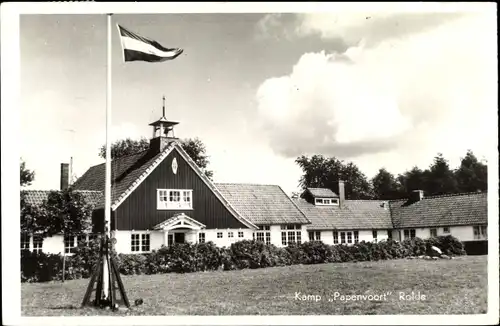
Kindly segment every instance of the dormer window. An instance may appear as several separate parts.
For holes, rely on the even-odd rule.
[[[157,209],[174,210],[188,210],[192,209],[192,190],[186,189],[157,189]]]
[[[315,205],[322,206],[334,206],[339,204],[339,202],[338,198],[315,198]]]

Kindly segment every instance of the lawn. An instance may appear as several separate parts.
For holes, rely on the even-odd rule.
[[[339,315],[394,314],[476,314],[487,313],[487,256],[470,256],[447,260],[430,261],[422,260],[397,260],[370,262],[304,265],[237,271],[127,276],[122,277],[132,308],[127,311],[114,312],[80,307],[89,280],[27,284],[22,284],[22,316],[122,315]],[[342,301],[340,296],[367,295],[356,300]],[[132,305],[137,298],[142,298],[145,302],[139,306]],[[400,299],[400,292],[407,294],[406,300]]]

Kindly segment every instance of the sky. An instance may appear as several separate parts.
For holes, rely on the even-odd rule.
[[[353,162],[371,179],[382,166],[397,175],[415,166],[427,168],[437,153],[442,153],[455,168],[469,148],[480,158],[492,159],[496,155],[497,119],[497,53],[495,12],[410,12],[381,11],[324,13],[266,13],[117,14],[113,15],[112,46],[112,139],[151,137],[150,123],[161,117],[162,95],[166,97],[166,118],[179,122],[174,131],[179,138],[200,138],[206,146],[215,182],[236,182],[280,185],[288,194],[297,190],[301,171],[294,161],[300,155],[322,154]],[[107,20],[105,15],[61,15],[23,15],[20,19],[21,100],[20,107],[20,153],[28,168],[36,172],[35,180],[29,189],[59,189],[60,163],[73,159],[73,174],[80,177],[90,166],[104,162],[97,154],[105,141]],[[135,33],[155,40],[164,46],[184,48],[183,54],[174,60],[161,63],[123,62],[118,32],[114,24],[119,24]]]

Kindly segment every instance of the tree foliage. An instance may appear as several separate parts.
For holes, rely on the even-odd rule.
[[[208,178],[213,179],[213,171],[207,169],[209,162],[209,158],[206,152],[206,145],[198,138],[187,138],[179,141],[180,144],[189,156],[205,174]],[[116,141],[111,144],[111,158],[113,159],[141,152],[149,149],[149,140],[142,138],[138,140],[134,140],[130,138]],[[106,155],[106,146],[104,145],[100,147],[99,156],[104,159]]]
[[[149,148],[149,142],[146,138],[142,138],[138,140],[134,140],[130,138],[125,138],[127,139],[118,140],[112,143],[110,147],[111,149],[111,158],[113,159],[141,152]],[[106,146],[102,145],[99,152],[99,156],[104,159],[106,158]]]
[[[180,141],[181,146],[186,152],[189,156],[196,164],[205,174],[209,179],[213,179],[213,171],[207,169],[209,162],[209,158],[206,152],[206,147],[202,141],[198,138],[188,138]]]
[[[487,191],[487,167],[486,162],[479,161],[470,149],[461,160],[460,166],[456,169],[451,168],[447,159],[440,152],[435,156],[431,165],[427,169],[422,169],[416,166],[400,174],[396,177],[384,168],[380,168],[377,174],[368,182],[365,176],[354,163],[341,161],[334,157],[327,158],[321,155],[315,155],[311,157],[301,156],[294,161],[301,167],[303,174],[298,182],[302,188],[311,187],[327,188],[337,192],[339,179],[346,181],[345,187],[346,191],[346,198],[353,199],[367,199],[371,198],[387,200],[407,198],[413,190],[423,190],[425,196],[482,191]]]
[[[303,174],[299,181],[300,186],[304,189],[309,187],[326,188],[338,193],[338,180],[345,180],[345,196],[349,199],[369,199],[373,197],[373,192],[370,184],[365,176],[354,163],[341,161],[334,157],[327,158],[322,155],[313,155],[312,157],[302,156],[298,157],[295,162],[301,167]]]
[[[476,157],[471,150],[468,150],[465,157],[462,158],[461,163],[458,169],[456,170],[455,175],[458,187],[462,192],[487,191],[488,186],[487,173],[487,165],[479,161]]]
[[[26,168],[26,166],[25,162],[21,159],[20,166],[20,186],[22,187],[31,185],[31,184],[34,180],[35,176],[35,172],[30,170]]]
[[[387,200],[403,198],[405,196],[402,185],[396,178],[396,177],[384,168],[380,168],[376,176],[371,180],[375,197],[379,199]]]
[[[29,204],[26,201],[24,193],[21,194],[21,201],[25,203],[21,205],[21,231],[29,233],[38,233],[44,236],[51,236],[57,234],[78,234],[91,231],[93,207],[86,200],[83,194],[69,188],[63,191],[53,191],[49,192],[47,199],[39,206]]]

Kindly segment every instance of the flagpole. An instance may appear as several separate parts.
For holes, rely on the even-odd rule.
[[[106,159],[105,168],[106,172],[105,177],[105,208],[104,235],[106,240],[110,239],[111,192],[111,151],[110,138],[111,124],[112,88],[111,84],[112,70],[112,44],[111,21],[112,14],[107,14],[107,72],[106,115]],[[103,296],[106,301],[109,297],[109,281],[108,262],[106,257],[103,262]],[[107,240],[105,244],[108,245]]]

